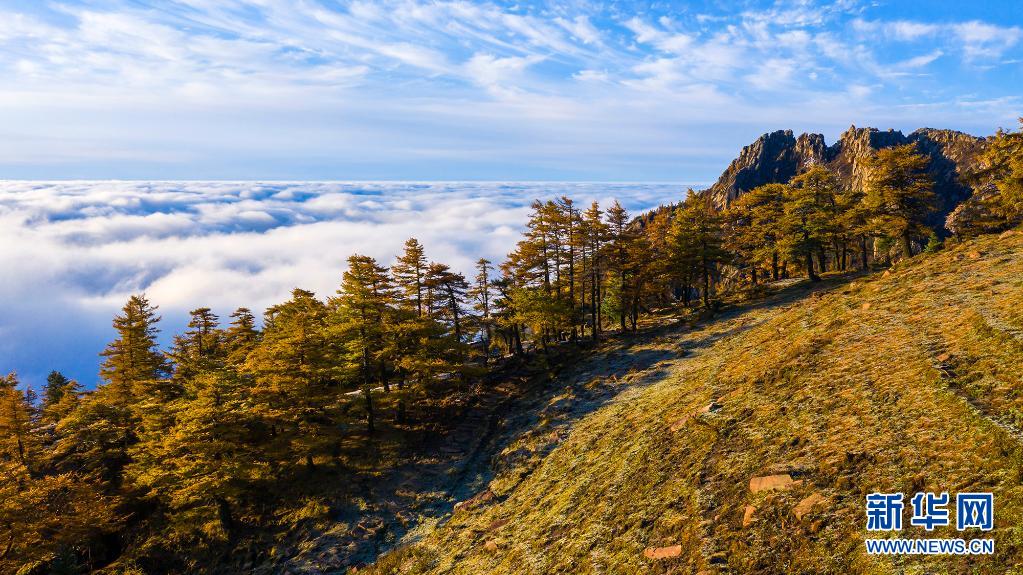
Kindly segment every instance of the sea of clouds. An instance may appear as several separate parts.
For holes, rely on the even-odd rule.
[[[240,305],[260,312],[267,306],[288,299],[291,288],[302,287],[325,297],[336,292],[347,257],[353,253],[370,255],[389,266],[407,238],[415,236],[425,245],[428,257],[471,275],[474,261],[483,256],[498,264],[519,238],[533,200],[567,196],[586,206],[594,199],[606,206],[613,197],[634,213],[684,198],[685,184],[429,182],[21,182],[0,182],[0,372],[17,371],[24,381],[38,387],[50,369],[60,370],[89,386],[95,385],[100,352],[113,335],[110,321],[130,294],[144,292],[161,309],[164,345],[187,321],[187,310],[206,305],[225,318]]]

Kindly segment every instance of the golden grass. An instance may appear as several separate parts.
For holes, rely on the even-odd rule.
[[[1023,422],[1023,233],[989,236],[902,264],[896,268],[787,303],[751,305],[705,325],[679,330],[651,341],[650,348],[687,351],[658,366],[653,384],[637,372],[616,399],[562,432],[552,450],[539,439],[551,436],[543,424],[508,449],[524,455],[503,466],[491,485],[495,500],[461,510],[415,545],[392,553],[375,567],[377,573],[496,574],[781,573],[1023,573],[1023,462],[1019,429]],[[996,529],[988,534],[940,528],[927,537],[993,537],[997,543],[994,557],[872,558],[864,554],[864,495],[874,491],[994,491]],[[784,473],[802,481],[788,489],[750,493],[752,477]],[[682,545],[679,557],[654,560],[644,557],[644,548]],[[793,508],[814,494],[823,500],[797,519]],[[907,526],[901,537],[924,537],[924,530]],[[749,505],[755,507],[749,526],[742,525]],[[713,400],[719,405],[703,414]]]

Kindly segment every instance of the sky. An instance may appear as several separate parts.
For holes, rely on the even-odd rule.
[[[926,126],[989,134],[1023,116],[1023,6],[1016,2],[813,0],[672,2],[590,1],[535,2],[262,0],[0,0],[0,371],[16,370],[33,386],[51,369],[60,369],[90,385],[96,383],[97,354],[113,336],[109,321],[130,294],[144,292],[162,309],[165,344],[194,307],[209,305],[223,317],[242,304],[257,311],[285,299],[296,285],[325,297],[335,291],[348,255],[360,251],[389,264],[407,236],[419,237],[431,257],[466,273],[480,255],[500,262],[524,224],[531,199],[567,194],[579,201],[620,199],[633,213],[682,198],[687,186],[713,182],[741,148],[763,133],[780,129],[823,133],[829,143],[852,124],[909,131]]]
[[[811,0],[680,2],[587,1],[533,2],[274,0],[0,0],[0,179],[148,179],[712,181],[742,145],[773,129],[823,132],[830,143],[851,124],[910,130],[927,125],[987,134],[1023,115],[1018,86],[1023,85],[1023,5],[1017,2]]]

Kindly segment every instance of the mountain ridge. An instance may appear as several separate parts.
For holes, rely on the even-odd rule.
[[[935,182],[934,189],[938,202],[937,209],[926,222],[941,235],[947,235],[946,217],[973,195],[973,189],[962,181],[977,165],[988,139],[949,129],[920,128],[907,135],[898,130],[891,129],[884,131],[872,127],[858,128],[854,125],[841,134],[833,144],[827,145],[824,136],[818,133],[803,133],[796,137],[792,130],[778,130],[764,134],[742,149],[737,157],[732,160],[715,183],[704,191],[714,206],[722,210],[744,193],[761,185],[772,183],[786,183],[816,163],[833,170],[846,186],[861,187],[864,176],[863,161],[879,149],[912,143],[930,159],[929,171]]]

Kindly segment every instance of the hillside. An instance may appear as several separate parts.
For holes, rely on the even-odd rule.
[[[459,507],[444,525],[421,535],[418,542],[384,556],[375,569],[379,573],[539,574],[572,573],[913,573],[1020,572],[1023,504],[1023,399],[1018,388],[1023,372],[1023,233],[987,236],[905,262],[888,271],[847,281],[836,277],[815,286],[789,285],[755,303],[735,304],[709,323],[658,329],[628,352],[651,354],[658,359],[616,382],[622,389],[615,398],[569,427],[561,417],[544,418],[494,460],[497,474],[486,489]],[[865,494],[874,491],[993,491],[995,496],[994,558],[868,558],[863,551]],[[592,364],[562,377],[569,390],[606,385],[606,373],[592,372]],[[785,473],[795,482],[752,494],[751,479]],[[569,398],[552,397],[549,410],[556,413]],[[906,526],[902,537],[920,537],[924,530]],[[952,527],[935,531],[936,537],[958,537]]]

